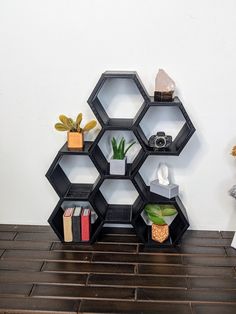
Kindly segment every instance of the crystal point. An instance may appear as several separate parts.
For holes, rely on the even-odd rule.
[[[175,88],[175,83],[168,75],[163,69],[159,69],[159,70],[156,77],[155,84],[155,91],[162,92],[174,92]]]

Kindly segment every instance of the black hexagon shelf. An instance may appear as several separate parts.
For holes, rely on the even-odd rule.
[[[144,217],[145,215],[143,209],[139,212],[136,215],[132,221],[132,225],[133,225],[140,239],[146,245],[144,246],[154,248],[159,247],[163,247],[175,245],[179,242],[182,236],[188,228],[189,224],[186,212],[186,210],[179,197],[171,198],[173,199],[168,199],[153,193],[149,192],[148,197],[145,204],[149,203],[153,203],[161,205],[168,204],[174,205],[177,211],[177,215],[174,218],[169,224],[169,228],[170,236],[165,242],[157,244],[157,242],[152,240],[151,235],[151,227],[148,223]]]
[[[144,107],[146,106],[146,102],[149,101],[149,97],[144,86],[143,85],[137,73],[135,72],[104,72],[101,76],[97,84],[89,98],[88,103],[92,110],[102,127],[107,128],[120,129],[124,129],[129,130],[133,126],[135,122],[138,118]],[[100,92],[104,89],[108,89],[110,86],[106,87],[107,82],[111,80],[127,80],[131,81],[136,88],[137,93],[139,94],[143,101],[139,109],[134,117],[130,119],[128,118],[111,118],[107,113],[104,107],[105,105],[100,98]],[[119,93],[119,89],[113,93]]]
[[[63,199],[60,199],[54,210],[48,220],[49,223],[58,237],[63,243],[64,241],[63,220],[64,219],[62,219],[65,207],[67,207],[63,204],[66,203],[65,199],[61,198]],[[94,214],[93,217],[91,225],[91,240],[88,242],[93,243],[99,233],[99,232],[102,227],[103,223],[102,224],[103,221],[95,209],[90,203],[91,202],[85,201],[89,205],[85,207],[88,207],[92,209]],[[78,204],[80,205],[85,202],[82,199],[81,201],[77,199],[77,201],[72,201],[69,206],[72,206]]]
[[[97,84],[88,100],[89,105],[94,113],[102,128],[94,142],[85,142],[84,150],[68,150],[67,143],[61,148],[48,171],[46,176],[60,198],[59,202],[50,217],[48,221],[51,226],[62,242],[64,240],[63,227],[63,215],[66,202],[71,202],[80,205],[86,201],[96,214],[97,218],[91,226],[91,239],[90,243],[94,242],[98,237],[100,232],[105,224],[131,224],[134,228],[137,234],[146,246],[154,248],[165,246],[172,246],[178,243],[181,237],[187,229],[189,225],[185,209],[179,197],[168,199],[156,194],[150,192],[150,188],[145,183],[139,171],[146,159],[150,155],[179,155],[193,134],[195,129],[181,101],[176,96],[172,102],[155,102],[153,97],[149,97],[139,77],[136,72],[105,72],[101,76]],[[103,137],[106,131],[132,131],[137,140],[141,146],[141,148],[131,163],[128,164],[126,174],[123,176],[109,174],[109,163],[106,155],[99,144]],[[153,151],[148,145],[148,134],[143,128],[143,124],[150,114],[149,110],[155,110],[161,108],[174,109],[179,113],[178,117],[184,121],[170,147],[163,150]],[[160,244],[151,240],[151,234],[150,227],[145,219],[143,212],[145,204],[152,202],[159,204],[170,204],[174,205],[178,213],[169,224],[170,230],[170,237],[165,243]],[[117,118],[111,115],[107,110],[107,100],[112,103],[112,94],[106,99],[102,98],[99,92],[110,93],[110,87],[115,95],[123,92],[118,88],[114,87],[113,83],[122,80],[123,83],[128,81],[139,95],[142,101],[135,115],[131,118]],[[61,159],[67,155],[86,156],[91,159],[99,174],[97,180],[91,184],[79,183],[71,183],[60,164]],[[138,196],[132,204],[109,204],[102,192],[100,188],[105,181],[110,179],[115,180],[130,180],[134,187],[138,191]]]
[[[136,129],[135,130],[135,134],[143,145],[145,150],[148,154],[159,155],[179,155],[195,131],[195,129],[183,105],[177,96],[170,102],[155,102],[152,96],[152,101],[147,104],[143,109],[138,118],[135,122]],[[155,110],[157,113],[161,109],[175,111],[176,119],[183,121],[183,124],[176,135],[171,144],[171,145],[163,149],[153,150],[153,148],[149,147],[148,142],[150,135],[155,135],[155,132],[153,132],[147,136],[148,132],[141,127],[142,122],[148,122],[150,126],[153,116],[155,119]],[[157,129],[157,131],[165,131],[165,129]],[[167,133],[166,133],[168,135],[172,135]]]
[[[66,199],[82,199],[87,200],[100,178],[99,175],[97,179],[93,184],[83,183],[71,183],[68,177],[63,170],[60,164],[60,162],[64,156],[72,155],[77,156],[81,155],[90,157],[89,151],[93,142],[85,142],[84,149],[82,150],[69,150],[67,147],[67,143],[63,145],[63,146],[55,158],[46,175],[46,176],[50,183],[57,193],[59,197],[62,197]]]
[[[97,166],[103,176],[108,177],[113,177],[118,178],[121,176],[117,175],[110,175],[109,172],[110,167],[108,159],[105,152],[103,151],[101,146],[104,141],[104,137],[106,136],[106,133],[112,132],[114,128],[112,128],[108,130],[106,129],[102,129],[96,139],[91,149],[91,157],[94,162]],[[142,147],[139,142],[139,140],[134,134],[133,139],[134,140],[135,140],[138,145],[136,145],[136,148],[139,144],[141,146],[139,150],[136,151],[133,159],[131,163],[128,159],[126,172],[126,176],[127,176],[131,177],[134,173],[137,167],[142,161],[145,155],[144,151]],[[119,130],[121,131],[128,132],[132,133],[132,131],[126,130]],[[117,129],[113,131],[117,132]],[[110,140],[108,144],[110,145]],[[121,178],[123,177],[122,175]]]
[[[113,204],[108,201],[103,193],[102,188],[105,183],[109,183],[109,180],[113,181],[117,179],[117,178],[110,177],[109,179],[105,179],[105,177],[101,180],[99,182],[96,193],[92,193],[91,202],[96,207],[97,211],[101,214],[104,219],[104,223],[130,224],[132,219],[134,215],[142,209],[144,204],[144,200],[142,196],[136,188],[134,184],[133,185],[133,180],[128,177],[124,177],[120,178],[119,180],[126,181],[130,181],[130,183],[137,192],[137,197],[134,199],[132,204]]]

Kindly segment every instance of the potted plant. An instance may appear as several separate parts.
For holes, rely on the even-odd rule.
[[[118,142],[113,136],[111,143],[112,143],[113,155],[111,160],[110,161],[110,174],[125,175],[126,167],[126,160],[127,162],[126,154],[131,147],[132,146],[135,144],[135,141],[131,142],[127,148],[125,150],[125,140],[123,136],[118,144]]]
[[[67,142],[68,148],[83,148],[84,144],[84,132],[86,132],[92,129],[96,126],[97,122],[94,120],[92,120],[86,124],[82,129],[81,125],[82,117],[82,113],[79,113],[75,121],[71,118],[68,118],[68,117],[64,115],[60,115],[59,118],[60,122],[55,124],[55,126],[56,130],[61,131],[67,131]]]
[[[144,209],[149,219],[152,223],[151,229],[152,239],[153,240],[162,243],[169,238],[169,227],[164,218],[166,216],[170,216],[174,215],[178,212],[177,211],[173,205],[165,205],[151,204],[147,204]]]

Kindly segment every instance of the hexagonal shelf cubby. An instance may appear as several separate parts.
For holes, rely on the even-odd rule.
[[[145,218],[144,207],[139,211],[136,215],[132,221],[132,223],[140,239],[145,245],[147,247],[153,247],[151,248],[171,246],[178,244],[178,243],[182,236],[188,228],[189,224],[186,212],[186,210],[179,197],[177,197],[170,199],[165,198],[156,194],[150,192],[149,194],[148,201],[145,202],[144,206],[148,203],[155,203],[161,205],[172,205],[177,209],[177,214],[172,219],[170,216],[170,221],[165,221],[168,223],[169,227],[170,236],[166,241],[162,243],[158,243],[152,240],[151,235],[151,226]]]
[[[189,225],[185,209],[179,197],[168,199],[150,192],[150,188],[143,178],[140,170],[149,155],[179,155],[193,134],[195,129],[183,105],[176,96],[171,102],[157,102],[147,94],[146,90],[136,72],[105,72],[101,76],[96,86],[88,99],[88,103],[102,128],[94,142],[85,142],[83,150],[68,150],[66,143],[57,155],[48,171],[46,176],[60,198],[58,203],[48,221],[51,226],[62,242],[64,241],[63,226],[63,217],[64,209],[69,206],[83,206],[90,207],[92,211],[91,237],[90,244],[96,240],[103,229],[104,224],[117,224],[132,225],[145,246],[156,248],[164,246],[171,246],[177,244],[183,234],[187,229]],[[150,224],[144,212],[145,205],[152,202],[159,204],[170,204],[175,206],[178,213],[169,220],[170,238],[162,244],[152,241]],[[109,175],[109,160],[112,154],[111,143],[111,136],[120,137],[124,136],[129,143],[133,138],[138,143],[129,151],[126,175]],[[159,131],[165,131],[167,135],[173,135],[173,141],[170,146],[159,150],[154,150],[148,146],[149,137]],[[87,165],[86,172],[78,166],[85,165],[85,160]],[[126,196],[134,196],[129,201]],[[88,179],[91,174],[92,178]]]
[[[93,195],[92,200],[92,204],[96,205],[98,212],[102,214],[104,219],[104,223],[109,223],[130,224],[134,214],[135,214],[142,209],[144,203],[142,198],[136,189],[131,180],[130,181],[128,178],[120,180],[110,179],[101,180],[99,184],[99,190]]]
[[[130,129],[134,124],[134,123],[145,106],[149,98],[145,88],[136,72],[104,72],[102,75],[88,100],[88,103],[99,122],[104,128],[112,127],[118,129]],[[132,107],[133,115],[127,118],[126,110],[126,106],[133,107],[133,102],[137,103],[136,109]],[[119,108],[122,111],[118,118],[113,116]],[[120,98],[117,105],[115,101],[118,96]],[[129,97],[125,97],[128,95],[124,95],[124,92],[129,94]],[[114,111],[114,106],[116,110]]]
[[[110,130],[102,130],[99,135],[96,141],[96,145],[93,146],[91,154],[94,161],[102,172],[104,176],[109,177],[113,176],[118,178],[123,176],[115,175],[109,175],[109,161],[112,157],[112,151],[111,140],[113,136],[119,140],[123,136],[126,141],[126,147],[133,141],[137,142],[130,148],[127,154],[127,163],[126,176],[132,176],[137,166],[141,161],[144,157],[144,152],[137,138],[132,131],[124,130],[126,131]]]
[[[49,223],[58,237],[62,242],[64,241],[63,220],[62,218],[64,213],[64,210],[69,207],[76,206],[83,206],[87,208],[90,208],[92,213],[91,218],[91,240],[88,242],[92,243],[96,238],[97,234],[102,226],[102,220],[96,212],[95,208],[93,208],[93,207],[89,201],[78,200],[70,201],[65,201],[64,199],[60,199],[54,210],[48,220]]]
[[[134,124],[137,126],[136,135],[139,139],[141,143],[144,143],[144,148],[149,154],[164,155],[179,155],[195,131],[195,129],[183,105],[176,96],[172,102],[157,102],[153,101],[149,102],[147,106],[143,110]],[[172,135],[172,143],[167,147],[161,149],[155,150],[151,147],[148,144],[150,136],[154,135],[162,130],[167,135]]]
[[[46,176],[53,187],[59,196],[59,197],[63,197],[66,199],[77,199],[75,198],[83,199],[87,199],[99,180],[100,176],[94,164],[90,158],[89,150],[91,147],[92,142],[85,142],[84,150],[68,150],[66,143],[58,153],[47,173]],[[92,170],[91,173],[93,176],[93,178],[90,177],[90,183],[86,180],[79,183],[71,182],[70,173],[68,165],[68,158],[72,159],[75,161],[80,155],[84,160],[88,158],[89,166]]]

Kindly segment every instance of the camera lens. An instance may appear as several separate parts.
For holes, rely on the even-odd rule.
[[[156,144],[155,142],[157,148],[158,146],[160,148],[165,146],[166,145],[166,141],[164,137],[158,137],[156,140]]]

